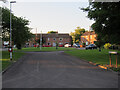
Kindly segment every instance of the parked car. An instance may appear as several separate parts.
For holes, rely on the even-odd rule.
[[[71,47],[71,45],[69,44],[65,44],[64,47]]]
[[[90,44],[84,48],[87,50],[88,49],[97,49],[97,46],[94,44]]]
[[[73,47],[80,48],[80,47],[79,43],[75,43],[74,42]]]
[[[59,47],[63,47],[63,45],[59,45]]]

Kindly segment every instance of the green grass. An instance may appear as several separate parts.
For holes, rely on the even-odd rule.
[[[8,66],[12,64],[12,62],[10,60],[9,52],[7,51],[2,51],[2,60],[0,60],[0,64],[2,61],[2,70],[6,69]],[[17,61],[23,54],[24,56],[24,52],[13,52],[13,61]]]
[[[34,47],[29,47],[27,48],[22,48],[22,50],[18,50],[16,49],[14,50],[21,51],[29,51],[27,52],[31,51],[63,51],[76,50],[75,48],[70,48],[58,47],[58,49],[55,48],[57,47],[42,47],[42,49],[40,50],[39,46],[38,48]]]
[[[66,51],[64,52],[70,55],[75,56],[83,60],[90,61],[97,64],[104,65],[109,64],[109,53],[107,52],[112,51],[114,50],[108,50],[104,49],[100,52],[97,50],[78,50],[70,51]],[[116,64],[115,55],[112,55],[112,64],[115,65]],[[118,59],[119,60],[120,60],[120,56],[119,54]],[[120,51],[116,51],[119,53],[120,53]],[[117,64],[120,66],[120,63]],[[120,61],[118,61],[119,63]]]

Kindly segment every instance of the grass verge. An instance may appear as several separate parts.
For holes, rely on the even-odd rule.
[[[8,66],[12,64],[12,61],[11,63],[9,56],[10,58],[9,53],[8,51],[2,51],[2,60],[1,58],[0,63],[2,63],[2,71],[6,69]],[[24,55],[24,52],[13,52],[13,61],[17,61],[20,57]],[[0,70],[0,72],[1,72],[1,71]]]
[[[115,51],[113,50],[108,50],[104,49],[100,52],[97,50],[78,50],[70,51],[66,51],[64,52],[70,55],[75,56],[83,60],[90,61],[94,63],[99,64],[105,66],[107,66],[109,63],[109,53],[107,52],[111,51]],[[115,71],[120,71],[120,62],[119,64],[120,60],[119,62],[120,59],[120,55],[118,55],[117,59],[118,57],[118,64],[119,68],[117,69],[116,69],[113,67],[112,69]],[[116,62],[115,57],[116,59],[115,55],[112,55],[112,65],[115,66]],[[119,53],[120,53],[120,51],[116,51]]]

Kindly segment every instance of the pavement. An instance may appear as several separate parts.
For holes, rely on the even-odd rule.
[[[59,52],[29,52],[15,63],[12,67],[5,72],[2,77],[3,82],[2,83],[3,88],[117,88],[118,86],[118,74],[110,71],[108,70],[104,70],[96,66],[90,64],[77,58],[70,56],[61,51],[57,51]]]

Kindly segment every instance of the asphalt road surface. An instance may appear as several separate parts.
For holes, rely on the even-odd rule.
[[[30,52],[28,53],[24,56],[17,62],[7,71],[3,74],[3,88],[117,88],[118,86],[118,75],[115,73],[110,71],[104,70],[96,66],[94,66],[86,62],[74,57],[67,55],[62,52],[58,51],[60,52]]]

